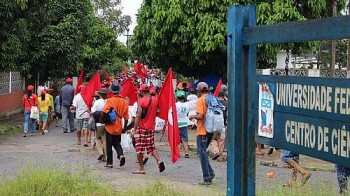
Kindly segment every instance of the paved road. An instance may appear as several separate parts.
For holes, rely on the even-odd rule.
[[[214,181],[214,185],[208,188],[197,185],[201,180],[201,171],[199,161],[197,157],[193,155],[188,159],[182,158],[176,164],[172,164],[169,155],[169,150],[166,140],[159,144],[159,138],[157,145],[159,149],[161,157],[165,163],[166,171],[160,174],[154,160],[150,159],[146,167],[147,175],[134,175],[130,173],[137,168],[135,154],[133,149],[125,149],[126,165],[119,168],[119,162],[115,160],[113,169],[105,168],[103,163],[97,161],[97,151],[81,146],[76,146],[75,133],[62,133],[61,128],[54,128],[47,134],[43,136],[39,135],[31,137],[23,138],[21,134],[0,137],[0,181],[6,177],[11,177],[15,175],[20,168],[30,165],[42,167],[59,166],[73,171],[77,169],[83,169],[90,170],[92,174],[101,177],[102,180],[111,182],[115,188],[122,190],[128,187],[138,187],[155,181],[159,181],[183,189],[193,191],[199,195],[223,195],[226,190],[226,162],[212,162],[217,177]],[[287,182],[291,171],[285,168],[274,168],[263,166],[256,166],[256,177],[257,189],[269,190],[273,190]],[[312,172],[312,176],[309,183],[314,187],[317,193],[319,187],[325,184],[332,185],[336,190],[336,177],[334,173],[330,172]],[[270,179],[266,178],[266,173],[270,171],[275,171],[277,175],[275,179]]]

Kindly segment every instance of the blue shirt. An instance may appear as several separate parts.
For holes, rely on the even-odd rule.
[[[62,106],[71,106],[72,104],[72,103],[74,96],[74,92],[75,90],[73,86],[68,84],[67,84],[61,88],[60,93],[60,102]]]

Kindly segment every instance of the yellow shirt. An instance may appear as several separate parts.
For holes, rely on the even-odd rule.
[[[51,105],[51,110],[53,114],[54,112],[54,100],[52,95],[50,94],[46,94],[47,98],[48,96],[51,104],[50,107]]]
[[[50,99],[48,95],[47,96],[46,94],[45,99],[43,102],[40,95],[38,98],[38,106],[39,112],[48,112],[49,107],[51,107],[51,103]]]
[[[203,118],[205,118],[207,107],[205,101],[207,94],[201,96],[201,97],[197,99],[196,104],[196,113],[204,115],[203,116]],[[205,119],[203,120],[197,120],[196,126],[197,124],[197,130],[196,134],[197,136],[202,135],[206,135],[207,132],[206,131],[204,123]]]

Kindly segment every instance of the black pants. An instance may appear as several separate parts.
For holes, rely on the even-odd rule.
[[[113,135],[106,131],[106,142],[107,160],[107,164],[113,164],[113,155],[112,146],[113,146],[117,153],[118,157],[119,160],[120,156],[123,156],[123,150],[121,146],[121,135]]]

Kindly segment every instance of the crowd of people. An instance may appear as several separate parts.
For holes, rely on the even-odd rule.
[[[91,108],[86,104],[81,94],[85,86],[79,85],[77,93],[72,85],[72,78],[67,78],[64,85],[55,98],[51,95],[52,89],[39,86],[36,95],[34,91],[34,86],[29,85],[23,99],[25,120],[24,125],[24,137],[36,135],[37,126],[40,134],[44,134],[48,132],[52,120],[56,119],[56,126],[58,126],[58,119],[61,118],[63,133],[76,132],[77,145],[82,145],[81,136],[85,136],[83,146],[88,147],[92,143],[91,136],[94,131],[96,138],[92,147],[97,147],[99,161],[106,162],[105,167],[110,168],[114,167],[113,148],[115,149],[120,166],[125,165],[125,158],[121,144],[122,140],[121,134],[128,132],[132,139],[132,143],[136,152],[136,162],[140,165],[132,174],[146,174],[144,165],[148,162],[147,154],[153,156],[156,161],[159,172],[165,171],[165,165],[159,155],[154,141],[155,137],[155,124],[158,111],[158,97],[159,88],[155,89],[152,84],[134,84],[138,99],[129,111],[129,103],[120,93],[123,89],[118,81],[107,82],[102,84],[102,88],[93,95],[94,101]],[[177,88],[175,94],[177,115],[181,145],[184,150],[184,158],[190,158],[188,128],[196,128],[197,154],[199,158],[203,176],[202,185],[210,185],[215,177],[215,173],[210,163],[207,150],[211,145],[213,153],[212,160],[224,161],[226,127],[227,123],[228,97],[228,89],[226,85],[221,85],[217,98],[220,102],[224,115],[225,128],[219,133],[208,133],[204,125],[207,106],[205,101],[208,94],[213,94],[215,89],[200,81],[195,88]],[[282,150],[281,159],[292,168],[291,182],[285,186],[295,186],[298,173],[300,174],[304,185],[311,176],[310,172],[299,166],[299,155],[290,151]],[[340,165],[336,165],[336,170],[341,193],[347,190],[347,181],[350,175],[350,168]],[[104,120],[109,117],[112,109],[117,117],[112,123]],[[37,110],[39,114],[37,118],[32,116]],[[195,121],[195,125],[190,124],[191,121]]]

